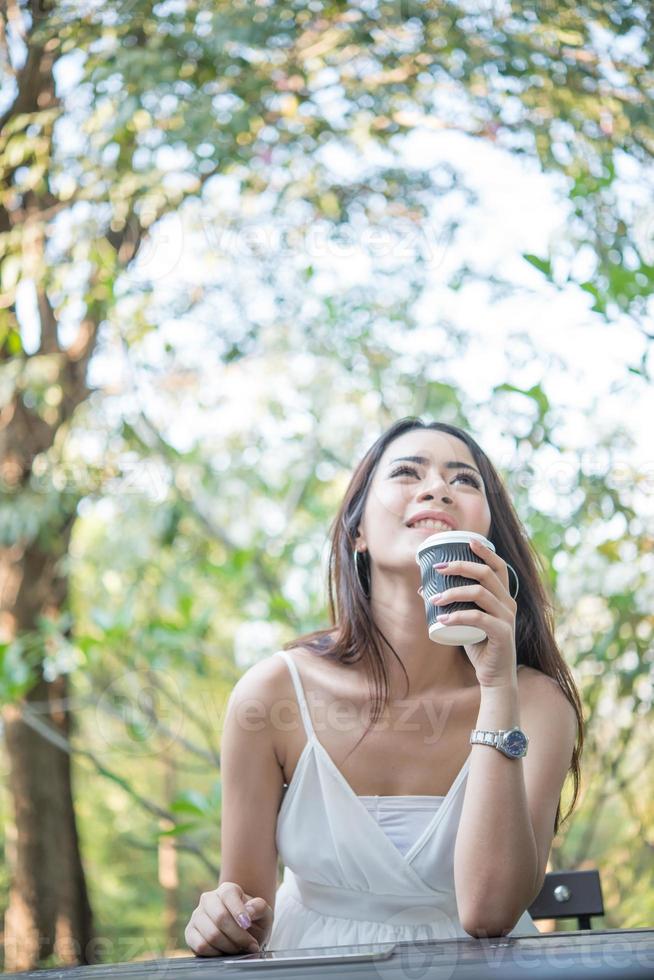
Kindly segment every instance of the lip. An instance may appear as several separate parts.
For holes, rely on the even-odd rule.
[[[406,526],[411,527],[416,522],[425,519],[430,519],[439,520],[449,525],[453,530],[457,530],[458,527],[452,516],[446,513],[428,510],[419,512],[411,517]]]

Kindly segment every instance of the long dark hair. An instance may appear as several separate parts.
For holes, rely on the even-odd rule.
[[[331,627],[306,634],[286,644],[284,649],[303,647],[318,655],[346,664],[362,662],[369,681],[374,685],[371,727],[380,716],[389,701],[389,679],[383,654],[382,641],[398,660],[409,682],[400,657],[373,620],[370,608],[370,559],[367,551],[358,555],[356,568],[353,558],[357,530],[361,521],[372,480],[385,449],[394,439],[413,429],[431,429],[452,435],[467,445],[484,480],[491,517],[489,534],[497,553],[516,570],[520,584],[518,593],[515,637],[518,664],[526,664],[555,679],[574,710],[577,718],[577,737],[569,769],[573,782],[573,798],[563,820],[572,812],[579,794],[580,761],[583,744],[583,711],[577,687],[554,638],[552,601],[543,583],[541,559],[532,547],[500,477],[490,460],[470,435],[456,426],[444,423],[424,423],[420,418],[408,417],[396,422],[376,440],[354,471],[339,511],[331,527],[328,592]],[[555,833],[561,821],[559,800],[555,820]]]

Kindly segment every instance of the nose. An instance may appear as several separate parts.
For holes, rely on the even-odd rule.
[[[452,504],[453,502],[452,498],[449,496],[447,488],[442,486],[439,489],[439,483],[443,484],[444,481],[439,477],[435,485],[435,486],[430,489],[425,489],[420,493],[418,498],[420,501],[425,500],[432,500],[439,498],[443,503]]]

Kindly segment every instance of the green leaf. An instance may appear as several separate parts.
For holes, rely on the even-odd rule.
[[[518,393],[534,400],[538,404],[540,415],[544,414],[550,409],[550,404],[546,394],[540,385],[536,385],[529,389],[524,389],[508,382],[495,386],[493,390],[497,392],[502,392],[502,391]]]
[[[591,294],[594,298],[595,302],[591,308],[594,311],[602,314],[606,314],[607,306],[607,301],[606,296],[594,283],[587,281],[580,284],[581,289]]]
[[[542,273],[551,281],[552,277],[551,261],[548,259],[544,259],[531,253],[523,253],[523,258]]]
[[[175,813],[192,813],[202,817],[211,811],[211,805],[207,799],[197,791],[190,789],[178,794],[170,805],[170,810]]]
[[[173,837],[178,836],[186,832],[197,828],[197,823],[193,822],[179,823],[174,827],[167,830],[160,830],[156,832],[156,838],[167,837]]]

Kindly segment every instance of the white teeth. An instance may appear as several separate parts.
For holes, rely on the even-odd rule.
[[[443,521],[431,519],[423,519],[412,524],[411,527],[426,527],[438,529],[444,529],[451,530],[451,526]]]

